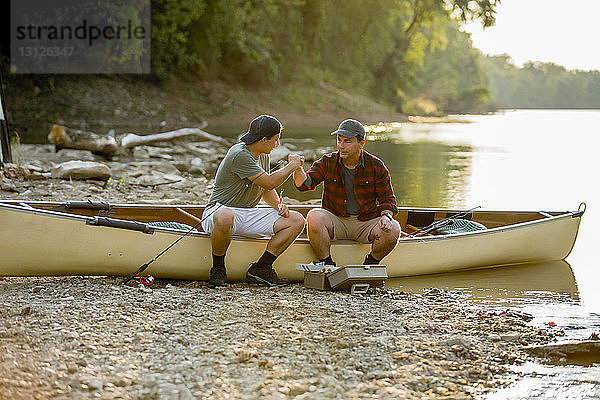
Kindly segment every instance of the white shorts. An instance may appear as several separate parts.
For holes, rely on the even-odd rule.
[[[208,215],[220,206],[219,210],[222,208],[227,208],[233,211],[234,215],[234,221],[232,231],[232,235],[236,235],[248,237],[262,237],[266,236],[271,237],[274,233],[274,224],[280,217],[277,211],[272,208],[260,207],[249,208],[227,207],[217,203],[203,211],[203,216]],[[205,233],[211,233],[214,225],[213,218],[214,213],[202,222],[202,227]]]

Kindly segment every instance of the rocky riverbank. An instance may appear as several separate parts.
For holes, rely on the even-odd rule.
[[[510,312],[487,313],[470,306],[460,293],[433,289],[417,294],[385,289],[374,294],[355,296],[340,292],[321,292],[294,284],[285,288],[269,289],[237,283],[212,291],[204,282],[158,281],[149,289],[122,285],[118,277],[42,277],[37,278],[4,278],[0,280],[0,398],[14,399],[71,398],[326,398],[404,398],[449,399],[472,398],[510,383],[516,377],[508,372],[509,365],[529,359],[522,346],[551,340],[549,333],[527,326],[528,315]]]
[[[88,151],[64,149],[56,152],[53,145],[38,145],[26,144],[20,145],[13,150],[13,158],[15,162],[0,169],[0,199],[15,199],[65,201],[83,200],[102,201],[113,203],[127,203],[202,204],[206,202],[210,195],[216,170],[228,147],[207,141],[201,142],[186,139],[150,146],[139,146],[130,151],[122,152],[109,161]],[[109,180],[79,180],[59,178],[56,174],[58,167],[71,161],[92,162],[106,166],[110,173]],[[271,158],[273,167],[297,148],[293,143],[286,143],[274,150]],[[308,163],[328,150],[315,148],[303,151]]]

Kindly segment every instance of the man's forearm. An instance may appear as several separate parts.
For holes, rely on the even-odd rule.
[[[273,173],[268,175],[269,189],[273,189],[281,186],[292,173],[296,167],[292,164],[287,164],[286,166],[277,171]]]
[[[298,187],[302,185],[306,180],[307,179],[307,175],[303,168],[299,168],[295,170],[294,169],[293,175],[294,183],[296,187]]]
[[[274,188],[270,190],[264,191],[262,198],[268,205],[274,209],[278,209],[279,207],[279,196]]]

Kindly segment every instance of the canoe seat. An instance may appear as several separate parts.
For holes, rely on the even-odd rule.
[[[474,221],[463,219],[450,219],[443,222],[445,223],[437,228],[432,232],[436,234],[446,235],[471,232],[487,229],[485,225]]]
[[[198,232],[196,229],[189,225],[177,222],[167,221],[157,221],[153,222],[149,222],[148,225],[158,227],[174,229],[179,230],[188,231],[193,229],[193,232]]]

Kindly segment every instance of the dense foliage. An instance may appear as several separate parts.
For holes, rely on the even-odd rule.
[[[552,63],[528,62],[521,68],[514,65],[508,55],[488,56],[482,57],[482,62],[489,76],[490,85],[496,105],[503,108],[600,108],[600,71],[570,71],[561,66]]]
[[[405,106],[419,110],[419,104],[432,103],[431,110],[475,107],[487,101],[486,82],[468,36],[459,31],[459,22],[469,20],[480,20],[486,27],[494,23],[496,0],[207,0],[152,0],[153,42],[152,55],[154,76],[163,80],[176,73],[194,74],[206,79],[219,78],[248,86],[281,84],[295,81],[332,83],[352,93],[365,94],[395,105],[400,110]]]

